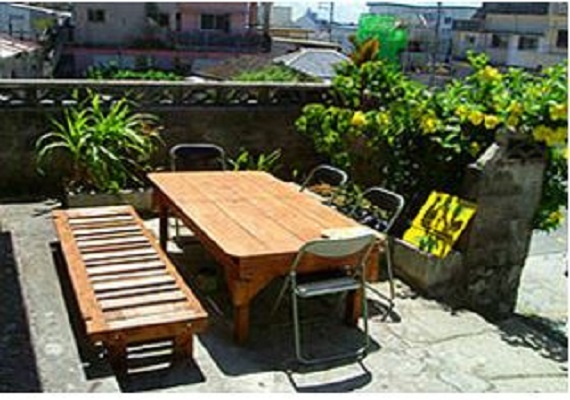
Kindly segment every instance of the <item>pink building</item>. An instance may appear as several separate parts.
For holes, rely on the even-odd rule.
[[[113,62],[124,68],[149,67],[169,69],[181,66],[188,70],[193,65],[210,64],[233,56],[237,53],[254,53],[266,51],[268,43],[264,38],[258,25],[257,17],[259,5],[255,2],[225,3],[116,3],[74,3],[73,19],[74,23],[74,41],[67,47],[66,54],[73,64],[68,70],[74,75],[81,77],[90,66],[103,65]]]

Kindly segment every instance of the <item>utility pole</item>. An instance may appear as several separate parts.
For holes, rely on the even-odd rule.
[[[329,11],[329,16],[328,31],[329,41],[332,42],[332,26],[334,19],[334,2],[330,2],[326,3],[319,3],[319,9],[324,9]]]
[[[439,48],[439,38],[440,24],[442,8],[442,3],[437,1],[437,13],[435,27],[434,43],[432,44],[431,65],[431,72],[429,82],[430,86],[433,86],[435,80],[436,58]]]

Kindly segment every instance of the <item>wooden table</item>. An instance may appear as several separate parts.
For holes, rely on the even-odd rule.
[[[234,334],[237,342],[242,343],[247,339],[249,327],[249,305],[254,296],[275,278],[287,274],[294,257],[304,242],[320,238],[323,229],[359,226],[357,222],[322,204],[314,196],[300,192],[296,186],[279,180],[267,173],[255,171],[236,172],[165,172],[148,174],[154,188],[154,200],[160,216],[160,244],[165,250],[167,240],[168,214],[173,213],[189,227],[214,258],[223,266],[234,309]],[[360,292],[348,297],[347,322],[355,324],[360,314]],[[331,265],[313,257],[299,267],[299,273],[321,270]],[[373,251],[368,266],[368,280],[377,280],[378,251]]]

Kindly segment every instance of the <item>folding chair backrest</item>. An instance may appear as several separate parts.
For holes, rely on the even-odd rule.
[[[224,150],[219,146],[212,144],[180,144],[170,148],[171,169],[180,171],[189,170],[226,170],[225,155]]]
[[[395,222],[403,210],[405,202],[403,197],[398,194],[381,187],[376,186],[369,188],[362,193],[362,198],[366,203],[368,220],[361,220],[360,222],[370,226],[382,232],[389,232]],[[357,205],[352,213],[354,217],[357,213]]]
[[[360,253],[361,255],[357,263],[353,267],[358,267],[364,263],[376,241],[376,236],[372,234],[367,234],[350,238],[338,239],[320,239],[307,242],[301,247],[292,266],[292,271],[295,271],[298,265],[306,254],[311,254],[320,257],[334,259],[348,257],[352,255],[356,255]]]
[[[326,164],[322,164],[312,169],[307,177],[303,183],[301,187],[301,191],[305,189],[308,186],[322,184],[328,184],[332,186],[339,187],[345,185],[348,180],[348,175],[344,171],[340,169]]]

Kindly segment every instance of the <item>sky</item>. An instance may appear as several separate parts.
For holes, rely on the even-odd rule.
[[[352,22],[357,23],[360,14],[368,12],[367,2],[376,0],[336,0],[334,3],[334,20],[341,22]],[[324,19],[328,19],[329,12],[327,7],[330,2],[310,0],[304,1],[277,1],[273,4],[280,6],[290,6],[293,8],[292,15],[293,20],[302,16],[308,8],[318,12]],[[481,5],[482,1],[476,1],[467,0],[463,1],[442,1],[442,5],[460,5],[477,7]],[[415,1],[411,4],[418,5],[436,5],[437,1]],[[401,1],[386,1],[396,3],[407,3],[403,0]],[[322,6],[319,11],[319,4]]]

